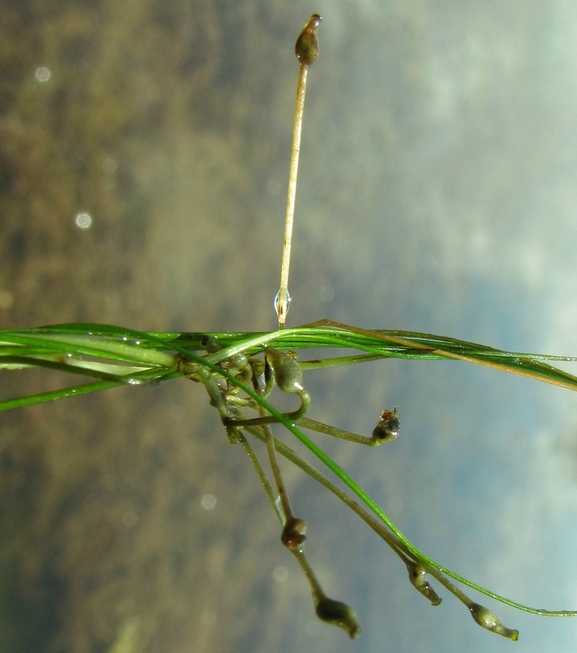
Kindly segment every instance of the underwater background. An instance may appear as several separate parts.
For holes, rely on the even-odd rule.
[[[565,0],[413,0],[309,1],[247,0],[2,0],[0,9],[0,328],[71,322],[98,322],[156,331],[273,330],[298,65],[293,42],[312,12],[321,13],[320,57],[309,72],[293,252],[289,326],[327,318],[366,328],[404,329],[446,335],[515,351],[576,355],[577,285],[577,11]],[[130,387],[0,414],[0,653],[146,653],[439,651],[561,653],[577,647],[577,620],[532,616],[472,595],[522,635],[516,645],[479,628],[452,595],[434,609],[408,584],[406,569],[373,532],[311,480],[283,464],[296,513],[308,521],[307,553],[329,596],[353,605],[364,629],[358,641],[316,620],[308,585],[279,540],[279,524],[242,449],[230,445],[202,387],[180,380],[153,387]],[[462,363],[391,361],[307,374],[313,418],[369,435],[382,409],[398,405],[402,424],[399,440],[374,450],[318,436],[317,440],[375,499],[419,548],[458,573],[516,601],[543,609],[577,609],[576,521],[577,517],[577,397],[569,391]],[[45,371],[1,374],[1,398],[61,386],[62,378]]]

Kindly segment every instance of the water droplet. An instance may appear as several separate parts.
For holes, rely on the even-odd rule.
[[[138,518],[137,514],[133,511],[128,511],[123,515],[122,520],[123,524],[127,527],[130,528],[134,526],[138,520]]]
[[[274,303],[273,303],[276,314],[279,315],[280,305],[280,290],[276,295],[274,299]],[[286,305],[285,316],[287,315],[289,310],[291,301],[291,297],[287,289],[286,296]]]
[[[273,576],[274,580],[280,583],[285,581],[288,577],[289,573],[287,569],[283,566],[277,566],[273,571]]]
[[[102,164],[102,170],[107,174],[111,175],[117,172],[118,167],[118,163],[113,157],[108,156],[103,159]]]
[[[83,229],[89,229],[92,225],[92,219],[91,215],[86,212],[79,212],[75,217],[75,222],[78,228]]]
[[[201,506],[206,510],[213,510],[216,505],[217,501],[216,497],[212,494],[204,494],[201,498]]]
[[[334,289],[330,286],[322,286],[319,291],[319,299],[323,302],[331,302],[335,295]]]
[[[36,68],[35,73],[36,80],[42,83],[48,82],[51,76],[51,72],[48,67],[43,66],[39,66],[41,67]]]

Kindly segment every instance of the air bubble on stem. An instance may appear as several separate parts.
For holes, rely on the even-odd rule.
[[[284,304],[281,300],[281,291],[279,290],[274,299],[274,308],[277,315],[280,319],[282,314],[285,318],[288,313],[290,306],[291,301],[291,297],[287,289],[285,292],[285,299]]]

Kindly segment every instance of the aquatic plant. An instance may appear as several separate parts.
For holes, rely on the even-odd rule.
[[[308,429],[369,446],[379,446],[399,436],[401,417],[396,407],[384,407],[370,436],[352,433],[307,417],[312,399],[306,389],[305,372],[390,358],[417,360],[459,360],[517,374],[573,390],[577,389],[577,377],[550,365],[556,361],[576,361],[572,358],[509,352],[451,338],[407,331],[367,330],[325,320],[298,327],[285,327],[290,298],[288,291],[288,270],[302,115],[307,70],[318,54],[316,31],[321,18],[314,14],[296,43],[300,68],[295,132],[287,208],[287,221],[280,288],[275,303],[279,321],[278,331],[253,333],[169,333],[147,332],[100,324],[70,324],[24,329],[0,330],[0,369],[15,370],[36,367],[76,374],[93,379],[87,383],[0,402],[1,411],[127,385],[153,385],[181,377],[203,384],[231,442],[245,449],[281,523],[281,541],[297,559],[310,585],[316,612],[322,621],[341,627],[353,638],[361,631],[354,611],[342,602],[327,598],[305,555],[306,524],[293,509],[282,479],[277,453],[291,461],[343,501],[386,542],[406,566],[411,584],[435,606],[442,601],[429,580],[436,580],[466,606],[475,621],[484,628],[516,641],[519,631],[504,627],[493,612],[471,600],[453,581],[466,586],[507,605],[536,614],[550,616],[575,616],[577,612],[544,610],[527,607],[496,594],[454,573],[416,548],[365,491],[302,431]],[[349,488],[356,500],[273,435],[271,425],[282,425]],[[301,405],[295,410],[284,414],[267,400],[275,384],[283,392],[297,395]],[[273,476],[271,483],[250,443],[253,436],[265,442]],[[322,349],[356,350],[354,354],[322,358]],[[318,358],[300,362],[296,353],[314,350]]]

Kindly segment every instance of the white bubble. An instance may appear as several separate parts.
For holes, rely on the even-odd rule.
[[[201,498],[201,506],[206,510],[212,510],[216,506],[217,500],[215,496],[211,494],[204,494]]]
[[[283,566],[277,566],[273,571],[273,576],[274,580],[280,583],[285,581],[288,577],[289,573],[287,569]]]
[[[117,161],[113,158],[108,156],[103,159],[102,164],[102,170],[107,174],[115,174],[118,169],[118,165]]]
[[[51,72],[46,66],[37,67],[34,74],[37,80],[42,83],[48,82],[51,76]]]
[[[123,524],[127,527],[129,528],[134,526],[138,520],[138,517],[135,512],[131,511],[128,511],[123,515],[122,520]]]
[[[75,222],[78,228],[83,229],[89,229],[92,225],[92,218],[90,214],[85,212],[79,212],[75,217]]]

